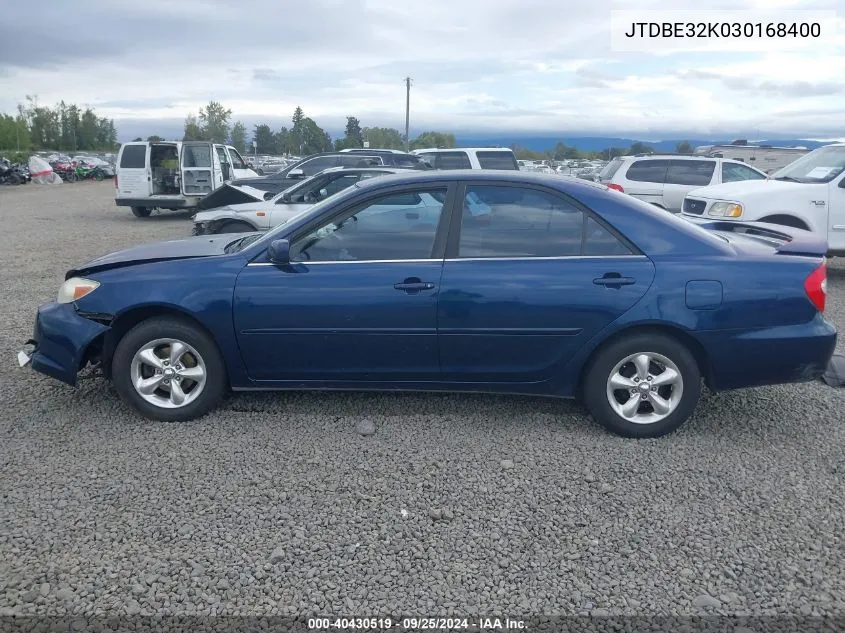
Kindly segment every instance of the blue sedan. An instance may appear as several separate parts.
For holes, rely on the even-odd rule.
[[[815,379],[823,373],[836,345],[836,330],[823,316],[826,289],[825,242],[811,233],[787,227],[726,221],[695,224],[595,183],[529,173],[475,170],[406,173],[364,181],[317,204],[267,233],[194,237],[137,247],[106,255],[68,272],[56,300],[38,308],[33,336],[18,355],[20,364],[74,386],[80,371],[93,369],[112,381],[121,398],[148,419],[186,421],[213,410],[227,390],[410,390],[507,393],[580,398],[597,422],[626,437],[656,437],[671,432],[689,418],[697,404],[703,381],[714,391]]]

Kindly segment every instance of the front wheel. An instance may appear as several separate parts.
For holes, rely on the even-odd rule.
[[[131,210],[134,216],[138,218],[144,218],[148,217],[151,213],[151,209],[144,207],[132,206]]]
[[[619,339],[599,351],[592,360],[584,378],[583,391],[584,401],[594,419],[610,431],[623,437],[642,438],[659,437],[673,432],[690,417],[700,397],[701,375],[695,358],[687,348],[675,339],[664,335],[642,333]]]
[[[187,421],[201,416],[213,409],[222,397],[227,386],[226,368],[215,342],[200,328],[186,321],[169,317],[157,317],[142,322],[126,334],[117,345],[112,361],[112,377],[115,388],[123,401],[147,418],[158,421]]]

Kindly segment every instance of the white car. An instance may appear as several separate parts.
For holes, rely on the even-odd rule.
[[[419,156],[432,168],[437,169],[478,169],[519,170],[519,165],[513,151],[508,148],[487,147],[485,148],[420,149],[411,152]]]
[[[711,157],[680,155],[655,155],[618,156],[608,163],[595,177],[597,181],[609,187],[675,213],[680,212],[684,198],[692,190],[708,185],[745,180],[766,180],[766,174],[739,161]]]
[[[233,204],[199,212],[193,216],[194,224],[193,235],[263,231],[283,223],[314,204],[353,185],[362,180],[387,174],[402,173],[407,170],[375,166],[364,168],[350,168],[338,167],[327,169],[290,187],[266,200],[262,199],[265,192],[247,187],[238,187],[242,192],[252,195],[256,200],[252,202]]]
[[[845,256],[845,144],[833,144],[816,149],[776,172],[767,180],[737,182],[695,189],[688,194],[684,200],[682,214],[689,219],[737,222],[765,222],[810,230],[826,238],[830,256]]]

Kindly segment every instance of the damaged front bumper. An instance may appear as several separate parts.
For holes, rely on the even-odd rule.
[[[73,304],[49,303],[38,308],[32,339],[27,340],[23,347],[17,354],[17,360],[20,367],[30,366],[36,371],[73,386],[77,384],[78,373],[88,361],[93,360],[89,352],[92,344],[111,328],[107,325],[80,315]]]

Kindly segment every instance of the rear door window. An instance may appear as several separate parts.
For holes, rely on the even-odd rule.
[[[509,185],[478,185],[467,188],[464,200],[458,258],[504,258],[630,255],[631,250],[598,222],[566,200],[546,192]]]
[[[671,184],[691,186],[704,186],[709,185],[712,179],[715,168],[715,161],[682,160],[684,161],[671,161],[666,178],[666,184]]]
[[[628,169],[625,176],[628,180],[638,182],[647,182],[664,184],[666,180],[666,176],[669,165],[669,161],[665,160],[639,160],[633,162]]]
[[[125,145],[121,155],[120,168],[145,168],[146,164],[146,157],[147,145]]]
[[[481,168],[486,169],[511,170],[518,170],[518,165],[512,152],[506,151],[498,151],[484,152],[480,151],[476,153]]]

